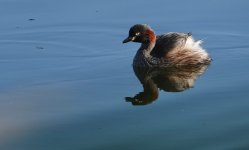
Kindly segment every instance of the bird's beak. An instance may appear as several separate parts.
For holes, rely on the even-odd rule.
[[[135,40],[134,39],[136,38],[134,37],[128,37],[122,42],[125,43]]]

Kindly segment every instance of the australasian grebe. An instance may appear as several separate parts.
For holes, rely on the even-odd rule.
[[[145,24],[137,24],[132,26],[129,31],[129,36],[122,42],[124,43],[131,42],[129,41],[141,43],[141,47],[138,50],[134,58],[133,62],[133,66],[144,67],[160,67],[173,66],[192,65],[209,64],[211,60],[207,52],[200,46],[201,40],[195,41],[190,33],[184,33],[172,32],[156,36],[155,32],[153,31],[151,27]]]

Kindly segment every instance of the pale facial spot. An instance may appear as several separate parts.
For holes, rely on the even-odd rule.
[[[139,36],[140,34],[140,32],[138,32],[134,35]]]

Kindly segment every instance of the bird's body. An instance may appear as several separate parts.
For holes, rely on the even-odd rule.
[[[141,24],[137,24],[130,29],[128,38],[122,42],[125,43],[130,41],[137,42],[141,43],[141,47],[138,50],[134,58],[133,62],[133,66],[144,67],[158,67],[175,66],[204,64],[208,64],[211,60],[208,54],[200,45],[202,41],[195,41],[190,33],[184,33],[172,32],[156,36],[155,32],[147,25]]]

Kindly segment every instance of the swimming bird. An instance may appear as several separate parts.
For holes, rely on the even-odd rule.
[[[133,66],[140,67],[158,67],[177,66],[196,65],[205,64],[209,64],[211,60],[208,53],[199,45],[203,42],[199,40],[194,40],[194,39],[191,33],[170,32],[157,36],[154,31],[149,25],[143,24],[136,24],[130,28],[128,37],[122,43],[132,42],[136,42],[141,43],[141,45],[136,54],[133,60]]]

